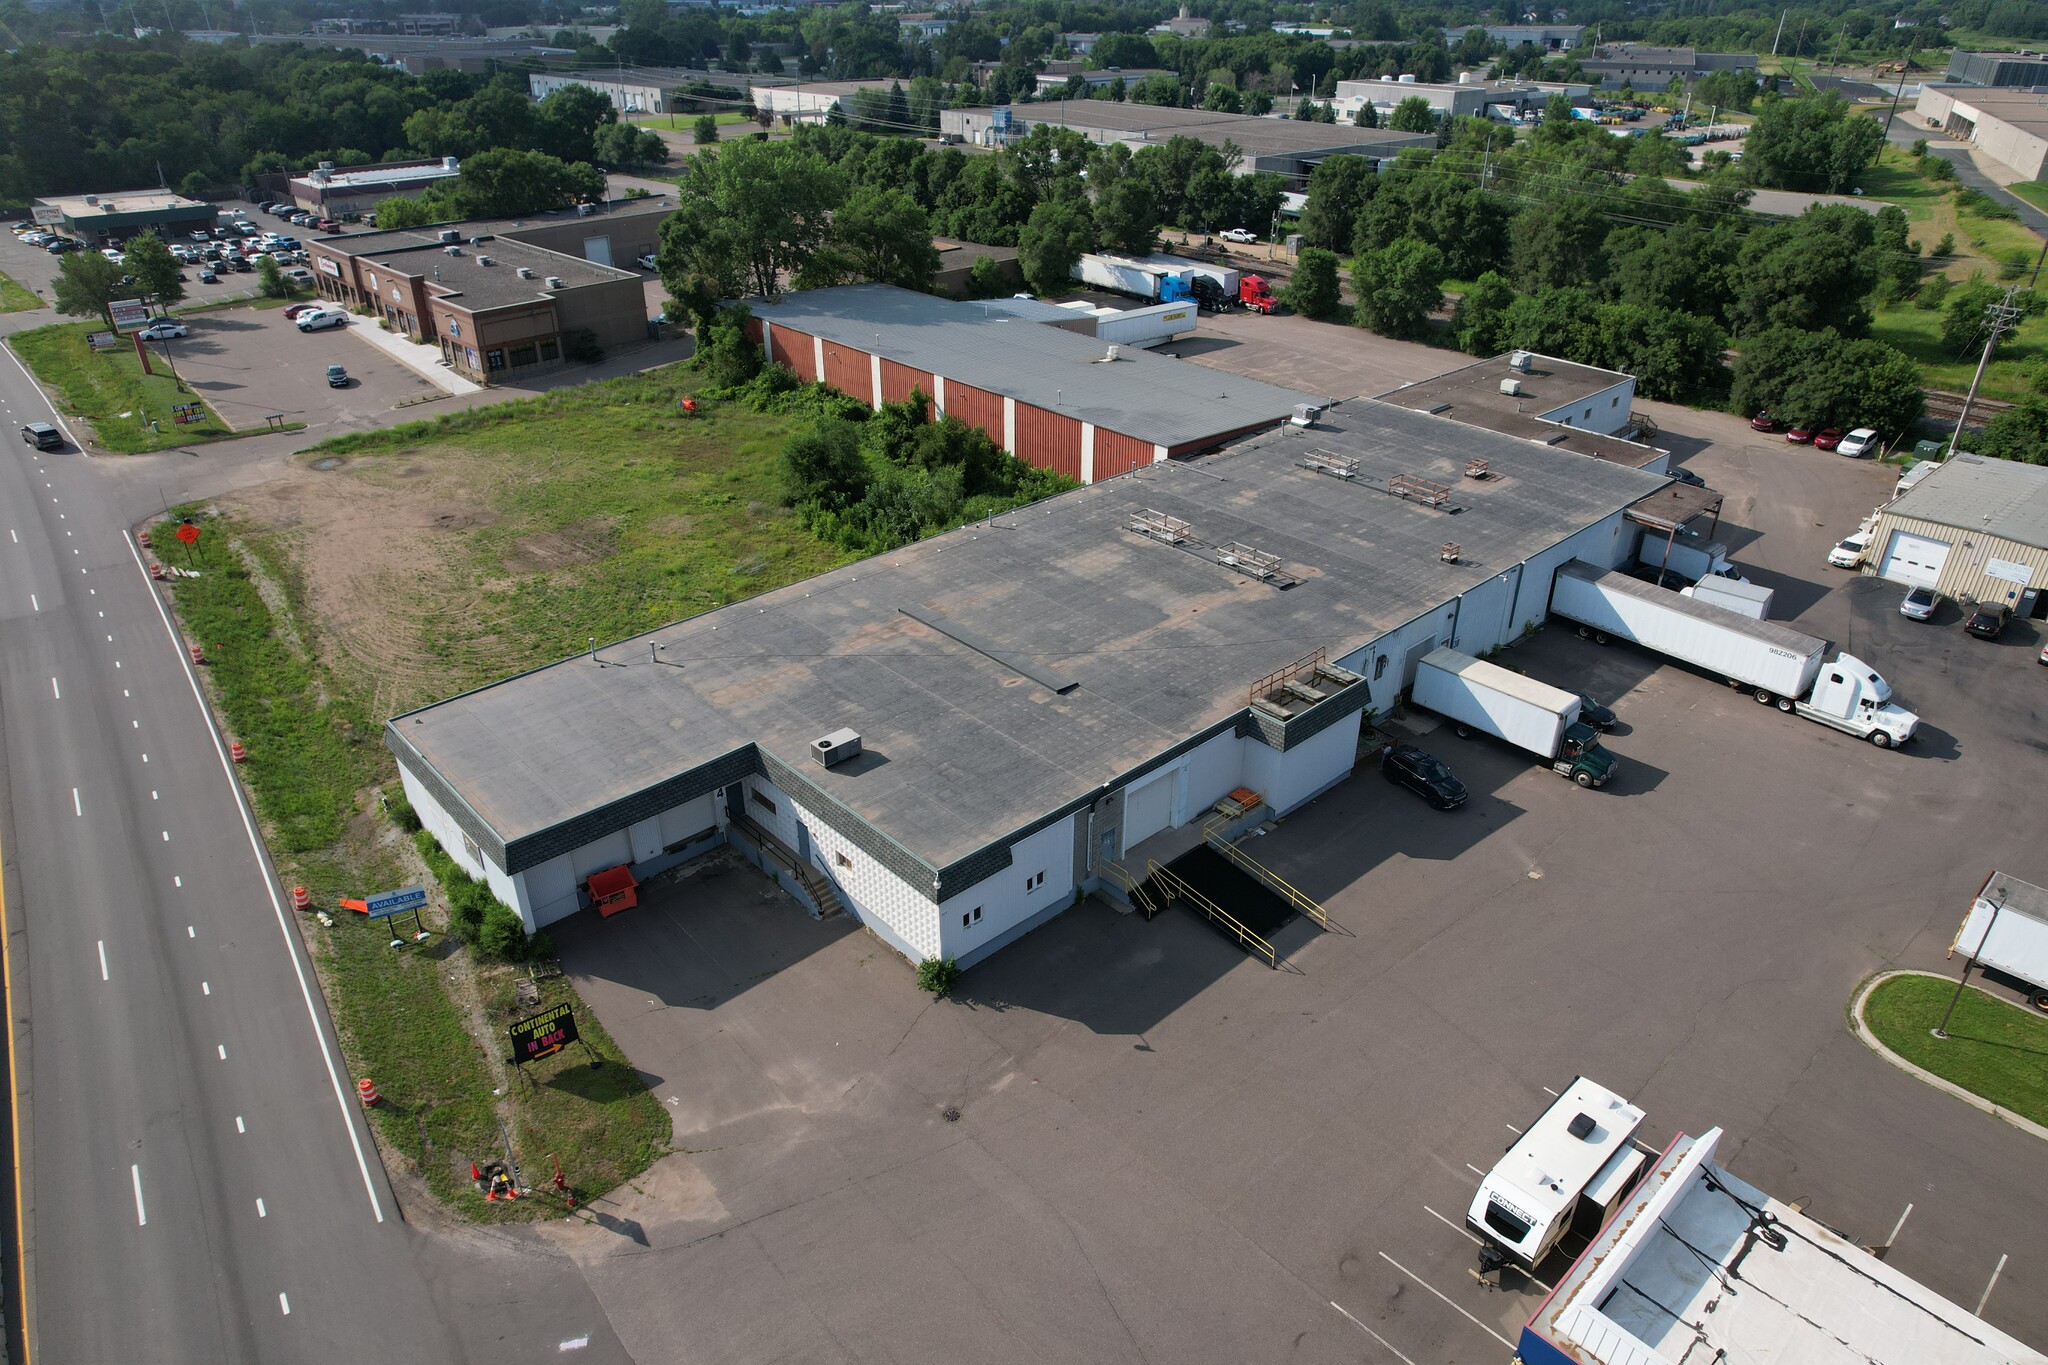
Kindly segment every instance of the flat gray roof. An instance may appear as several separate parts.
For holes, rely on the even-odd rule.
[[[442,160],[370,164],[333,170],[326,181],[317,180],[311,171],[290,178],[293,183],[318,188],[342,188],[399,184],[410,181],[442,179],[459,174],[459,167],[450,167]]]
[[[1099,132],[1122,139],[1145,135],[1162,142],[1173,136],[1191,136],[1215,146],[1228,139],[1248,156],[1366,154],[1391,157],[1409,146],[1434,145],[1434,135],[1319,124],[1290,119],[1236,115],[1193,109],[1101,100],[1013,105],[1012,119],[1025,125],[1041,123]],[[962,111],[986,114],[986,110]]]
[[[399,251],[422,245],[440,245],[439,232],[454,229],[466,245],[474,237],[509,238],[523,230],[580,221],[594,225],[624,218],[652,214],[664,216],[674,211],[669,197],[614,202],[610,208],[580,217],[571,210],[548,211],[513,219],[456,220],[411,227],[312,237],[308,239],[339,255],[364,256]]]
[[[1530,353],[1533,367],[1527,372],[1512,368],[1508,354],[1484,360],[1378,395],[1379,400],[1419,411],[1432,412],[1466,424],[1532,440],[1577,453],[1641,468],[1666,452],[1619,436],[1567,427],[1538,417],[1627,380],[1631,376]],[[1518,379],[1524,391],[1519,398],[1500,393],[1501,379]]]
[[[787,293],[779,301],[748,300],[755,317],[889,358],[897,362],[1169,448],[1207,441],[1289,417],[1299,403],[1327,404],[1327,399],[1205,367],[1123,347],[1117,362],[1107,364],[1105,343],[967,302],[947,300],[877,283]]]
[[[1245,711],[1252,682],[1322,647],[1336,659],[1654,491],[1660,478],[1365,400],[1339,406],[1313,431],[1282,428],[1210,457],[1154,465],[604,647],[391,720],[394,748],[415,750],[504,842],[527,838],[759,745],[917,859],[942,869]],[[1296,585],[1283,590],[1217,564],[1213,548],[1233,541],[1279,556]],[[828,770],[807,757],[812,740],[844,726],[862,734],[866,761]],[[1456,516],[1388,493],[1387,479],[1407,472],[1454,486]],[[1190,522],[1191,543],[1177,547],[1126,530],[1129,514],[1146,508]],[[1303,456],[1318,449],[1358,459],[1358,478],[1345,482],[1303,467]],[[1471,456],[1490,458],[1494,479],[1462,478]],[[1454,538],[1464,562],[1443,564],[1438,551]],[[1072,686],[1058,692],[1035,680],[1053,673]]]
[[[1957,455],[1929,474],[1884,510],[1889,514],[1997,536],[2033,547],[2048,549],[2048,467],[1970,455]]]
[[[565,290],[639,276],[631,272],[498,237],[479,246],[462,245],[459,255],[450,256],[438,242],[405,246],[379,253],[364,253],[367,262],[407,275],[425,277],[436,296],[448,297],[470,311],[483,311],[541,300],[563,291],[547,284],[549,277],[562,279]],[[522,266],[534,271],[534,278],[523,278],[516,272]]]
[[[2048,138],[2048,91],[2010,87],[1992,87],[1958,84],[1936,84],[1935,88],[1961,103],[2024,132]]]

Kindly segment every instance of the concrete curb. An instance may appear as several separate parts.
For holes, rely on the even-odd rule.
[[[1866,1000],[1875,988],[1891,978],[1902,976],[1921,976],[1944,981],[1950,979],[1935,973],[1907,970],[1891,970],[1877,973],[1865,981],[1858,989],[1850,1004],[1849,1013],[1853,1029],[1862,1042],[1890,1064],[1931,1086],[1957,1098],[2039,1139],[2048,1141],[2048,1128],[2017,1114],[1920,1067],[1892,1051],[1877,1038],[1864,1019],[1863,1011]]]

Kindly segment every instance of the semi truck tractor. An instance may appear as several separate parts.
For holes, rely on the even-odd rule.
[[[1603,786],[1618,769],[1618,762],[1601,746],[1596,731],[1579,720],[1582,697],[1442,646],[1420,660],[1411,694],[1415,704],[1453,720],[1461,737],[1477,730],[1533,753],[1559,775],[1585,787]]]
[[[1481,1240],[1482,1270],[1508,1260],[1531,1274],[1574,1227],[1591,1236],[1635,1185],[1651,1155],[1634,1143],[1645,1112],[1598,1083],[1579,1076],[1539,1117],[1514,1139],[1499,1162],[1484,1176],[1468,1210],[1466,1224]]]
[[[1919,717],[1892,702],[1891,686],[1866,663],[1846,653],[1826,662],[1827,642],[1772,622],[1761,621],[1576,559],[1558,569],[1552,588],[1551,613],[1576,624],[1580,635],[1604,644],[1611,638],[1626,640],[1718,676],[1764,703],[1868,740],[1886,749],[1909,740],[1916,731]]]
[[[1237,300],[1245,307],[1260,314],[1272,314],[1279,302],[1265,278],[1255,274],[1247,274],[1241,278]]]

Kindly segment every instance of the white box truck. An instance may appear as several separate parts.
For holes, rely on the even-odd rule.
[[[1775,623],[1759,621],[1576,559],[1558,569],[1552,588],[1551,613],[1577,624],[1580,635],[1604,644],[1611,637],[1626,640],[1717,675],[1766,704],[1858,736],[1882,748],[1906,742],[1916,731],[1919,717],[1892,702],[1890,685],[1865,663],[1845,653],[1825,664],[1827,642]]]
[[[1681,590],[1682,595],[1731,610],[1755,620],[1766,620],[1775,595],[1771,589],[1737,579],[1710,575],[1691,587]]]
[[[2036,1010],[2048,1014],[2048,890],[1994,871],[1976,894],[1951,946],[1950,957],[1959,949],[1966,954],[1964,980],[1971,965],[1994,968],[2027,984],[2029,1004]]]
[[[1581,697],[1446,647],[1439,647],[1420,660],[1410,697],[1415,704],[1453,720],[1461,737],[1476,729],[1539,756],[1554,772],[1584,787],[1602,787],[1618,769],[1618,762],[1601,747],[1596,731],[1579,721]]]
[[[1466,1215],[1467,1226],[1482,1239],[1481,1266],[1505,1258],[1531,1274],[1574,1227],[1594,1234],[1641,1176],[1650,1155],[1634,1143],[1645,1112],[1606,1087],[1580,1076],[1510,1146],[1481,1182]]]
[[[1638,562],[1650,567],[1666,569],[1691,580],[1700,580],[1714,576],[1738,577],[1738,570],[1729,558],[1726,544],[1682,535],[1670,539],[1646,533],[1642,538],[1637,553]]]

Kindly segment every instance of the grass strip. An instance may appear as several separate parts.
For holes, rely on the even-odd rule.
[[[665,1113],[589,1012],[578,1011],[582,1035],[607,1065],[592,1071],[580,1051],[529,1065],[516,1085],[492,1059],[511,1051],[501,1028],[522,1013],[514,995],[523,969],[480,961],[454,938],[437,933],[422,945],[393,949],[389,924],[335,909],[331,928],[311,914],[298,916],[353,1075],[373,1078],[385,1100],[372,1114],[386,1156],[410,1167],[458,1214],[481,1222],[528,1221],[561,1213],[562,1203],[550,1197],[486,1204],[468,1184],[469,1163],[503,1154],[498,1121],[506,1122],[528,1182],[542,1183],[544,1154],[560,1152],[571,1184],[587,1197],[633,1177],[662,1152],[670,1126]],[[156,555],[197,577],[174,576],[171,592],[188,639],[203,646],[209,691],[230,735],[247,746],[250,760],[240,768],[282,877],[309,887],[318,906],[403,884],[416,875],[403,834],[377,816],[377,791],[394,773],[378,727],[335,677],[306,658],[294,622],[275,616],[258,576],[232,543],[237,527],[211,518],[189,560],[169,520],[153,528]],[[575,996],[559,972],[534,972],[543,1007]],[[449,979],[471,982],[473,1013],[450,990]],[[473,1023],[497,1034],[479,1039]]]
[[[1943,978],[1908,974],[1889,978],[1874,988],[1864,1003],[1863,1018],[1880,1041],[1899,1056],[1968,1091],[2035,1122],[2048,1124],[2048,1018],[2039,1017],[1973,988],[1964,991],[1949,1022],[1946,1041],[1932,1036],[1956,990],[1953,982]]]
[[[0,271],[0,313],[34,310],[46,306],[40,297],[4,273]]]
[[[97,444],[115,453],[134,454],[216,440],[235,433],[202,399],[168,373],[160,356],[152,362],[158,373],[145,376],[131,342],[124,338],[121,345],[95,354],[87,341],[90,334],[106,329],[97,321],[50,325],[14,335],[8,342],[41,382],[58,393],[68,414],[91,422]],[[200,419],[180,426],[173,421],[173,405],[199,404]]]

